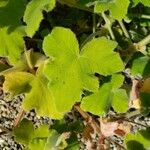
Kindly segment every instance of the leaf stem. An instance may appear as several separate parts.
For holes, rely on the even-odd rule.
[[[146,19],[150,19],[150,15],[143,15],[145,14],[141,15],[141,18]]]
[[[125,36],[130,39],[130,36],[123,22],[124,21],[118,21],[120,26],[121,27],[123,31]]]
[[[137,110],[127,113],[126,113],[125,117],[129,119],[138,115],[141,114],[141,110],[137,109]]]
[[[22,119],[25,114],[25,112],[26,111],[22,110],[21,111],[18,115],[14,123],[14,128],[18,126]]]
[[[115,38],[114,34],[112,30],[112,24],[104,12],[103,11],[102,16],[105,21],[106,25],[106,27],[108,30],[112,39],[115,40]]]
[[[93,33],[97,32],[96,31],[96,16],[93,12]],[[94,36],[93,38],[95,38]]]
[[[81,47],[81,50],[83,46],[92,39],[96,36],[103,36],[105,34],[103,32],[99,30],[100,31],[97,31],[89,35],[83,42],[80,47]]]
[[[93,127],[93,128],[98,134],[100,136],[106,139],[108,142],[113,143],[119,146],[120,148],[125,149],[124,147],[117,142],[109,138],[105,138],[102,133],[100,127],[100,125],[86,112],[81,109],[79,105],[74,105],[74,107],[81,115],[89,124],[90,122],[91,127]]]
[[[87,113],[80,108],[79,105],[75,105],[74,107],[81,115],[89,124],[90,122],[90,124],[93,128],[98,134],[99,136],[103,136],[102,135],[100,128],[100,127],[94,119]]]
[[[31,70],[33,69],[33,66],[31,61],[30,54],[28,54],[26,49],[25,48],[24,52],[26,60],[28,65]]]
[[[145,125],[134,121],[127,119],[123,119],[126,121],[140,126],[147,128],[148,126]]]
[[[145,46],[150,43],[150,33],[149,35],[139,42],[137,44],[138,47],[140,48],[144,46]]]

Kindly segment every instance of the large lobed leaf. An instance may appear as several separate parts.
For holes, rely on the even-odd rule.
[[[108,40],[103,37],[94,39],[86,44],[80,52],[77,39],[74,34],[71,30],[66,28],[57,27],[52,30],[52,33],[45,37],[43,45],[43,48],[46,54],[49,58],[45,63],[39,66],[37,70],[35,75],[25,72],[21,71],[19,72],[15,71],[9,72],[5,74],[5,78],[4,87],[5,91],[11,92],[14,96],[25,92],[25,98],[23,102],[23,108],[27,111],[31,109],[35,109],[38,114],[44,116],[48,116],[55,119],[59,119],[63,117],[64,113],[65,113],[71,109],[75,102],[80,101],[83,89],[88,90],[92,92],[97,92],[99,87],[98,79],[93,74],[98,73],[104,75],[110,75],[123,70],[124,68],[123,64],[118,54],[112,50],[118,45],[114,41]],[[112,88],[120,85],[122,81],[122,77],[117,80],[115,76],[113,76],[111,84]],[[104,87],[104,93],[108,91],[109,92],[111,91],[109,83],[106,89]],[[102,104],[96,103],[99,105],[104,105]],[[108,101],[104,102],[108,104]]]
[[[4,90],[9,92],[13,95],[17,95],[23,93],[25,93],[25,98],[23,102],[22,106],[24,110],[28,111],[32,109],[35,109],[38,115],[47,116],[57,119],[61,117],[62,117],[63,114],[60,114],[56,109],[55,103],[54,102],[53,97],[51,92],[47,86],[47,80],[43,75],[38,72],[37,72],[36,76],[26,72],[20,72],[14,71],[16,72],[11,72],[7,74],[5,74]]]
[[[81,99],[81,94],[83,89],[93,91],[97,91],[98,87],[98,81],[94,75],[95,71],[96,72],[103,75],[108,75],[123,70],[123,64],[118,54],[112,50],[116,47],[116,43],[103,37],[95,39],[86,44],[80,52],[77,40],[75,36],[71,30],[65,28],[57,27],[53,29],[52,34],[50,34],[44,39],[43,48],[46,55],[50,57],[49,62],[45,66],[44,72],[46,76],[49,80],[49,87],[52,92],[57,109],[61,112],[65,112],[71,109],[73,104]]]

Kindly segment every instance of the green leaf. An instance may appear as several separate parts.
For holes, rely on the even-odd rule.
[[[135,133],[131,133],[126,135],[125,138],[125,144],[126,144],[128,149],[131,150],[136,150],[136,148],[141,150],[148,149],[146,148],[150,147],[150,141],[149,143],[150,139],[150,128],[145,129],[147,130],[142,130]]]
[[[50,132],[48,126],[46,125],[41,125],[40,127],[35,130],[33,135],[32,138],[38,138],[36,137],[41,138],[47,138],[48,137]]]
[[[9,31],[10,32],[17,27],[21,25],[21,19],[23,15],[25,8],[25,1],[23,0],[4,0],[6,1],[2,0],[0,4],[4,6],[0,7],[0,27],[8,27]]]
[[[49,80],[49,87],[53,94],[57,109],[61,112],[65,112],[71,109],[74,103],[81,99],[81,95],[83,88],[92,91],[97,91],[99,85],[97,79],[94,75],[96,72],[101,74],[106,75],[121,71],[124,67],[119,55],[112,50],[116,47],[116,43],[105,38],[104,37],[100,38],[94,39],[85,45],[79,54],[79,48],[77,40],[75,36],[71,30],[65,28],[57,27],[52,30],[52,33],[47,36],[44,40],[43,47],[44,51],[50,58],[45,67],[44,72],[46,76]]]
[[[137,76],[145,77],[149,75],[150,73],[150,58],[147,56],[141,56],[133,60],[131,69],[131,73],[134,75],[139,75]]]
[[[9,60],[11,64],[15,64],[20,58],[22,51],[23,53],[24,47],[24,43],[23,36],[25,36],[24,28],[20,26],[22,26],[21,19],[23,15],[25,8],[25,1],[23,0],[6,0],[4,1],[2,0],[0,4],[1,4],[0,11],[0,56],[4,57],[8,57]]]
[[[55,120],[54,124],[51,126],[51,128],[56,130],[60,133],[66,132],[73,131],[77,133],[79,133],[83,132],[83,129],[84,127],[81,121],[75,121],[68,124],[68,122],[67,122],[63,119],[61,120]]]
[[[80,144],[78,140],[77,134],[72,132],[70,137],[67,141],[68,145],[65,149],[66,150],[79,150],[80,148]],[[74,131],[73,129],[72,131]],[[82,132],[83,132],[83,131],[82,130]]]
[[[144,108],[149,110],[150,105],[149,96],[150,98],[150,93],[142,92],[140,94],[141,106],[144,107]]]
[[[52,93],[48,87],[47,86],[48,81],[47,80],[43,75],[38,72],[39,71],[41,70],[38,70],[36,75],[34,78],[30,83],[31,88],[30,92],[29,92],[25,94],[25,98],[22,105],[24,110],[28,111],[32,109],[35,109],[38,115],[44,116],[48,116],[55,119],[59,119],[64,115],[63,113],[59,113],[56,108],[54,100]],[[39,91],[41,92],[36,92]],[[42,72],[42,70],[40,71]]]
[[[120,113],[123,113],[127,111],[128,107],[128,97],[126,91],[123,89],[116,89],[118,90],[114,90],[113,93],[114,93],[112,97],[112,106],[115,110],[116,111]]]
[[[51,132],[47,140],[47,142],[45,146],[45,149],[43,150],[51,150],[52,149],[57,150],[57,148],[56,143],[60,135],[61,134],[58,134],[55,130],[51,130]]]
[[[58,112],[56,109],[55,103],[54,102],[53,97],[50,90],[48,89],[47,85],[48,81],[47,80],[42,74],[42,67],[38,69],[37,72],[36,76],[26,72],[18,72],[16,71],[5,74],[4,90],[11,93],[14,96],[23,93],[25,93],[25,98],[23,102],[22,106],[24,110],[28,111],[32,109],[35,109],[38,115],[47,116],[57,119],[61,117],[62,117],[63,114],[58,113]],[[39,91],[41,92],[36,92]]]
[[[66,138],[69,138],[65,136],[67,135],[65,135],[66,133],[61,134],[61,135],[56,132],[55,130],[51,130],[51,132],[47,140],[47,142],[45,146],[45,149],[43,150],[62,150],[66,148],[67,146]]]
[[[7,5],[9,0],[0,0],[0,7],[3,7]]]
[[[28,145],[29,143],[32,139],[33,133],[34,135],[34,130],[33,123],[30,121],[26,119],[23,119],[19,125],[19,126],[15,128],[13,132],[15,137],[15,140],[19,142],[20,143],[25,144],[23,145]]]
[[[128,5],[129,7],[130,1],[128,0],[122,0],[124,1],[120,0],[110,0],[109,2],[101,1],[97,2],[96,6],[95,4],[94,12],[99,13],[101,13],[108,10],[110,11],[110,13],[114,19],[120,20],[124,18],[126,16],[128,9]]]
[[[12,96],[15,96],[20,94],[25,93],[30,91],[31,87],[29,84],[34,78],[35,77],[31,74],[29,73],[14,71],[16,72],[10,72],[12,73],[5,74],[5,81],[3,85],[3,88],[5,92],[9,92]]]
[[[125,90],[121,89],[119,89],[123,83],[123,77],[120,75],[112,75],[111,80],[110,82],[107,82],[102,85],[99,89],[99,91],[89,96],[83,98],[81,104],[81,108],[86,111],[88,111],[96,115],[102,115],[106,113],[112,104],[113,108],[114,106],[115,111],[120,112],[125,112],[128,108],[128,98],[126,93]],[[118,107],[120,102],[121,106],[119,109]],[[122,105],[123,104],[125,105]]]
[[[104,115],[108,110],[110,106],[111,101],[110,100],[110,95],[111,85],[109,83],[105,83],[102,87],[100,87],[99,91],[89,96],[83,98],[81,104],[81,108],[86,111],[90,112],[96,115]]]
[[[120,74],[113,74],[111,77],[111,81],[112,89],[115,89],[113,90],[120,88],[123,84],[124,80],[124,76]]]
[[[50,133],[49,129],[47,125],[43,125],[41,126],[35,130],[33,136],[32,135],[32,140],[30,142],[28,148],[29,146],[29,150],[38,150],[36,149],[40,150],[44,150],[45,145],[47,141],[47,139]]]
[[[15,64],[19,60],[24,49],[24,43],[23,36],[25,35],[24,28],[22,27],[16,28],[13,32],[9,32],[8,28],[4,27],[6,28],[2,27],[4,28],[0,28],[0,56],[3,57],[8,57],[9,60],[11,64]]]
[[[29,146],[29,150],[44,150],[47,139],[48,138],[45,139],[41,138],[43,139],[37,138],[34,139],[30,142],[28,148]]]
[[[144,5],[150,7],[150,1],[148,0],[133,0],[134,4],[142,3]]]
[[[113,51],[116,48],[117,44],[116,42],[109,40],[107,40],[107,39],[103,37],[101,38],[94,39],[86,44],[81,51],[81,57],[83,57],[83,59],[87,59],[87,62],[90,62],[90,64],[92,68],[94,71],[103,75],[110,75],[117,72],[122,71],[124,67],[123,68],[123,64],[119,56],[119,54]]]
[[[49,129],[47,125],[42,125],[38,128],[34,130],[33,123],[30,121],[26,119],[23,119],[19,125],[20,126],[16,127],[13,131],[15,138],[15,140],[22,144],[24,144],[26,149],[31,150],[44,150],[45,145],[47,141],[47,139],[50,133]]]
[[[54,28],[54,29],[51,34],[48,35],[44,40],[43,48],[47,56],[49,56],[54,61],[49,61],[45,66],[45,73],[46,77],[50,80],[50,89],[52,92],[55,99],[55,101],[57,108],[60,112],[65,112],[71,109],[71,108],[75,102],[80,100],[81,98],[82,83],[80,75],[80,66],[78,61],[79,57],[79,51],[78,44],[77,40],[75,36],[69,29],[62,28],[57,27],[59,28]]]
[[[77,142],[73,142],[75,143],[69,144],[70,145],[66,148],[64,149],[66,150],[79,150],[80,148],[80,144]]]
[[[32,66],[34,67],[38,67],[42,64],[43,64],[46,59],[46,56],[44,54],[37,52],[32,51],[34,50],[30,50],[26,52],[28,53]]]
[[[47,11],[51,11],[55,6],[56,1],[54,0],[33,0],[29,2],[26,8],[24,16],[24,21],[25,21],[27,25],[26,27],[26,31],[28,36],[32,37],[38,29],[41,21],[43,18],[42,10],[43,12],[43,10],[49,12]]]
[[[150,99],[149,101],[150,93],[150,78],[146,78],[148,79],[145,79],[141,89],[140,90],[140,94],[141,106],[149,110],[150,104]]]

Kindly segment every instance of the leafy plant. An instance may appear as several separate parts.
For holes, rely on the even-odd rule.
[[[123,0],[85,0],[28,0],[0,0],[0,54],[1,58],[0,65],[0,79],[3,84],[3,90],[10,95],[5,99],[9,101],[15,96],[21,94],[25,95],[22,105],[22,110],[26,112],[34,109],[39,116],[46,116],[56,120],[53,127],[49,128],[46,124],[36,129],[30,121],[20,118],[18,123],[13,130],[13,134],[16,140],[25,146],[25,149],[32,150],[37,149],[41,150],[60,149],[79,149],[79,145],[77,137],[78,131],[69,122],[67,130],[63,127],[66,123],[61,126],[57,121],[61,122],[65,117],[68,112],[76,110],[85,120],[86,124],[84,127],[83,138],[86,134],[89,142],[92,136],[87,131],[96,132],[99,138],[96,148],[107,149],[112,142],[108,136],[117,135],[121,135],[125,142],[121,147],[124,148],[133,149],[137,146],[142,149],[150,148],[148,135],[149,131],[149,126],[144,126],[145,130],[139,131],[132,133],[131,127],[134,120],[130,120],[137,115],[144,115],[149,113],[150,79],[150,69],[149,65],[150,57],[149,52],[150,34],[149,36],[150,2],[147,0]],[[112,130],[111,134],[105,134],[108,125]],[[77,119],[75,114],[73,122],[75,125]],[[99,121],[103,126],[103,130],[97,122]],[[125,128],[125,121],[129,123],[127,128]],[[131,106],[135,111],[131,111]],[[83,121],[79,120],[79,125]],[[80,18],[77,14],[81,14]],[[109,114],[113,111],[113,115]],[[27,132],[23,129],[27,128]]]

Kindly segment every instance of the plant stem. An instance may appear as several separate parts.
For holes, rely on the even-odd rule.
[[[81,50],[83,46],[92,39],[96,36],[103,36],[104,35],[102,31],[99,31],[95,32],[89,35],[83,42],[80,47],[81,47]]]
[[[112,27],[112,24],[104,12],[103,11],[102,16],[105,21],[106,25],[106,27],[108,30],[112,39],[115,40],[115,37],[111,27]]]
[[[100,127],[100,125],[93,119],[92,118],[88,113],[83,111],[80,107],[79,105],[74,105],[74,107],[81,115],[89,124],[90,122],[91,127],[93,127],[93,128],[98,134],[100,138],[100,136],[106,139],[109,143],[113,143],[119,146],[120,148],[125,149],[124,147],[117,142],[109,138],[105,138],[102,133]]]
[[[93,14],[93,33],[97,32],[96,31],[96,17],[94,13]],[[94,36],[93,38],[95,38]]]
[[[121,27],[123,31],[125,36],[130,39],[130,36],[123,22],[124,21],[118,21],[120,25],[120,27]]]
[[[14,128],[18,126],[22,119],[25,113],[24,109],[23,111],[22,109],[21,111],[17,117],[14,123]]]
[[[129,119],[138,115],[141,114],[141,110],[137,109],[137,110],[127,113],[126,113],[125,117]]]
[[[140,126],[147,128],[148,126],[145,125],[131,120],[125,119],[123,120],[126,121]]]
[[[30,56],[30,54],[29,52],[28,54],[26,49],[24,49],[24,52],[27,63],[30,69],[33,70],[33,67]]]
[[[137,44],[138,47],[140,48],[144,46],[145,46],[150,43],[150,33],[149,35],[139,42]]]
[[[74,107],[81,115],[89,124],[90,122],[90,124],[93,128],[98,134],[99,136],[103,136],[102,135],[100,128],[100,127],[94,119],[92,119],[92,117],[87,113],[82,110],[79,106],[80,105],[75,105]]]
[[[145,14],[141,15],[141,18],[146,19],[150,19],[150,15],[143,15]]]

